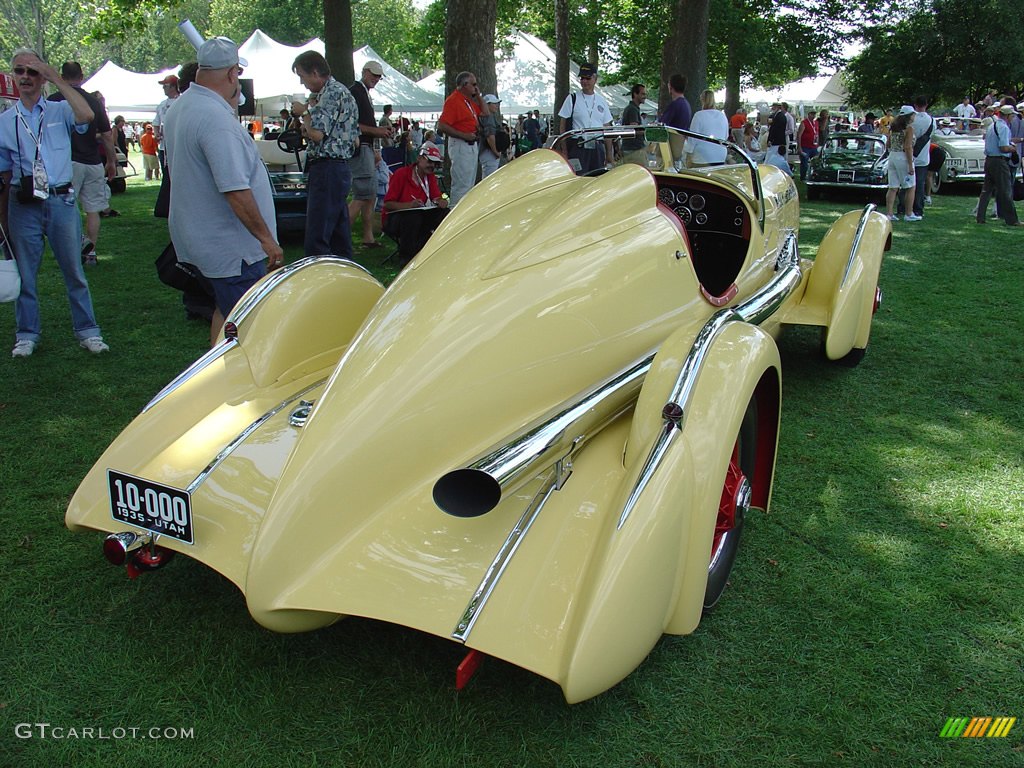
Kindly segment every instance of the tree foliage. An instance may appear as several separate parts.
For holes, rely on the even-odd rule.
[[[1020,97],[1024,88],[1024,59],[1020,54],[1024,41],[1024,20],[1018,0],[935,0],[898,22],[868,30],[866,49],[849,64],[846,72],[847,84],[853,103],[872,106],[905,104],[916,94],[928,95],[931,100],[953,105],[966,96],[976,101],[990,89]]]

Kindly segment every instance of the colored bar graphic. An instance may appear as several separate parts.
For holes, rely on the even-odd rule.
[[[965,717],[949,717],[945,725],[940,733],[940,737],[945,738],[955,738],[961,736],[970,719]]]
[[[1004,737],[1008,736],[1010,730],[1016,721],[1016,717],[1004,717],[1000,718],[996,718],[991,728],[987,734],[988,737]]]
[[[949,717],[940,733],[940,738],[949,738],[1006,737],[1016,722],[1017,717]]]

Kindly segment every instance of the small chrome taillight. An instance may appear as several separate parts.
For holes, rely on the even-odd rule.
[[[105,559],[113,565],[120,566],[125,564],[130,554],[140,549],[150,541],[152,535],[133,532],[112,533],[105,538],[103,546],[103,552]]]

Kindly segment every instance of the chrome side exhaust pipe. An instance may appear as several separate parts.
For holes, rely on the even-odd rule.
[[[466,466],[446,473],[433,486],[433,500],[442,511],[457,517],[477,517],[493,510],[507,494],[513,492],[538,473],[554,465],[558,465],[558,487],[571,473],[571,457],[592,436],[635,403],[655,355],[653,350],[638,361],[590,389],[575,396]]]

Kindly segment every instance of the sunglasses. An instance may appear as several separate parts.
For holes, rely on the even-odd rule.
[[[36,77],[40,76],[40,72],[38,70],[26,67],[18,66],[13,68],[14,74],[19,76],[27,74],[32,77]]]

